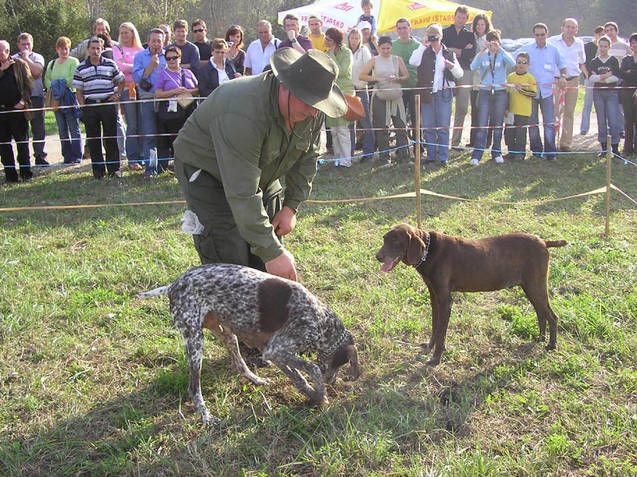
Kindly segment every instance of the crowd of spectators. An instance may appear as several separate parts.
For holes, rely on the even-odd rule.
[[[367,115],[358,122],[332,118],[325,123],[328,150],[334,154],[336,165],[349,167],[356,150],[362,149],[361,158],[377,157],[385,161],[409,160],[418,114],[423,132],[422,148],[428,161],[447,165],[450,149],[473,148],[470,163],[477,166],[487,150],[496,163],[526,159],[527,135],[532,156],[551,160],[572,149],[576,104],[581,81],[585,88],[580,134],[588,134],[592,107],[596,110],[601,155],[610,148],[617,155],[622,137],[624,155],[637,153],[637,33],[622,41],[617,23],[611,21],[595,28],[593,41],[585,44],[578,36],[578,21],[570,17],[563,21],[560,34],[551,36],[545,23],[534,24],[532,42],[511,53],[504,50],[499,33],[486,15],[476,15],[470,25],[468,8],[459,5],[452,25],[429,24],[420,40],[414,36],[407,18],[396,19],[397,38],[378,36],[370,0],[362,0],[359,23],[347,32],[334,27],[324,29],[321,17],[311,14],[305,27],[294,14],[283,19],[284,38],[275,38],[267,19],[256,24],[257,39],[245,44],[243,27],[234,24],[216,38],[209,39],[205,20],[176,20],[172,26],[163,24],[149,31],[144,44],[134,24],[123,22],[113,37],[109,23],[101,17],[94,22],[91,35],[73,47],[69,39],[61,35],[54,44],[57,57],[47,61],[35,51],[33,36],[25,31],[17,37],[18,52],[11,56],[9,42],[0,40],[0,154],[7,182],[29,181],[32,176],[28,140],[30,127],[35,166],[48,167],[45,145],[44,106],[54,109],[64,164],[75,164],[90,156],[94,178],[121,177],[120,163],[126,161],[130,170],[142,171],[149,179],[169,169],[173,140],[198,103],[226,82],[248,75],[257,75],[269,69],[269,58],[277,48],[292,48],[302,53],[313,48],[326,52],[340,68],[336,83],[345,94],[358,97]],[[461,145],[465,116],[471,114],[469,143]],[[83,145],[79,121],[84,123],[88,143]],[[16,169],[12,140],[17,144],[18,164]],[[416,111],[415,95],[420,95],[420,111]],[[509,153],[503,154],[502,138]],[[187,40],[190,26],[193,42]]]

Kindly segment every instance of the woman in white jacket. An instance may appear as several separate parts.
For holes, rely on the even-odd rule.
[[[363,154],[361,160],[365,160],[373,155],[375,150],[375,139],[372,129],[369,105],[369,97],[367,81],[360,80],[359,76],[362,69],[371,59],[372,55],[368,48],[362,44],[362,34],[358,28],[353,28],[348,34],[348,47],[353,52],[352,77],[356,91],[356,95],[360,98],[365,110],[365,117],[359,121],[350,125],[351,135],[351,147],[353,156],[356,142],[356,129],[361,128],[363,132],[362,148]]]

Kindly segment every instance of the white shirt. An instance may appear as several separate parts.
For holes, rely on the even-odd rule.
[[[586,62],[584,43],[580,38],[575,37],[573,43],[569,46],[564,40],[563,35],[560,34],[549,38],[548,41],[555,46],[562,57],[566,68],[566,73],[567,77],[580,76],[580,65]]]
[[[209,60],[212,66],[217,70],[218,74],[218,84],[220,85],[230,80],[225,70],[225,65],[224,63],[224,67],[220,68],[215,64],[212,58]]]
[[[609,55],[617,58],[620,64],[624,56],[632,54],[629,45],[620,38],[618,37],[617,41],[610,46]]]
[[[446,66],[443,54],[443,48],[441,48],[436,54],[436,61],[434,71],[434,76],[432,88],[432,93],[435,93],[445,88],[444,79],[444,73]],[[409,64],[416,67],[419,67],[421,63],[423,54],[426,48],[422,43],[412,54],[409,61]],[[458,79],[463,76],[464,72],[456,56],[454,58],[454,67],[450,70],[454,78]],[[455,82],[450,81],[446,87],[455,87]]]
[[[353,54],[352,71],[352,78],[354,85],[355,89],[367,89],[367,82],[359,79],[360,73],[365,65],[372,59],[372,55],[367,46],[363,45]]]
[[[244,66],[251,69],[251,74],[256,75],[262,73],[265,67],[269,65],[269,60],[271,56],[276,50],[276,46],[280,41],[273,37],[267,45],[265,49],[262,48],[261,41],[257,39],[251,42],[246,52],[246,58],[245,56]]]

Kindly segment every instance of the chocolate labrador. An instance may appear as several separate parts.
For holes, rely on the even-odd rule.
[[[388,273],[401,261],[415,268],[427,285],[430,294],[432,310],[432,334],[427,349],[434,352],[427,364],[437,365],[445,348],[445,340],[451,309],[451,291],[469,292],[492,291],[520,285],[537,313],[540,334],[539,341],[544,341],[547,320],[549,325],[549,338],[547,350],[554,349],[556,345],[557,317],[550,307],[547,286],[549,255],[547,248],[564,246],[567,242],[563,240],[553,241],[543,240],[533,234],[515,233],[475,240],[450,236],[433,231],[427,232],[414,228],[406,223],[392,227],[384,236],[383,245],[375,257],[382,263],[381,270]]]

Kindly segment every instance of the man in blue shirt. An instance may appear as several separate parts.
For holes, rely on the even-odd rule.
[[[532,113],[530,121],[529,134],[531,149],[535,157],[544,157],[548,160],[554,160],[556,156],[556,141],[555,114],[553,98],[553,87],[556,79],[560,88],[566,87],[566,65],[557,48],[547,43],[548,27],[543,23],[536,23],[533,28],[535,43],[523,46],[514,56],[521,52],[526,52],[529,56],[529,71],[535,78],[537,82],[537,94],[532,103]],[[544,145],[540,137],[538,124],[539,116],[537,108],[541,109],[543,119],[544,137]]]
[[[145,176],[152,177],[156,175],[159,167],[163,170],[168,162],[166,157],[162,163],[158,165],[156,136],[157,132],[156,123],[156,113],[154,109],[154,102],[149,100],[154,99],[155,87],[160,72],[167,67],[163,51],[164,33],[161,29],[155,28],[150,31],[148,43],[148,47],[135,55],[132,75],[137,87],[137,98],[144,101],[141,104],[141,120],[140,129],[142,136],[142,159],[145,165]]]

